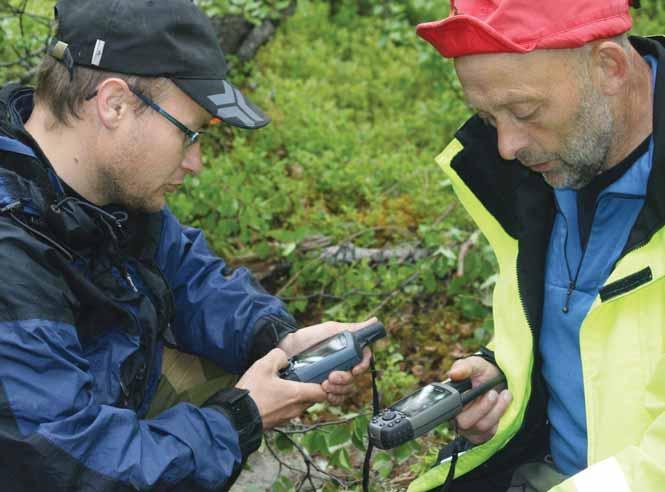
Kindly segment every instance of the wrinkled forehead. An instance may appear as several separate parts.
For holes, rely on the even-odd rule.
[[[545,96],[560,84],[569,84],[579,64],[578,55],[572,50],[536,50],[526,54],[504,53],[480,54],[455,58],[454,62],[456,71],[468,103],[474,107],[481,107],[485,105],[498,106],[508,104],[523,97],[532,97]]]

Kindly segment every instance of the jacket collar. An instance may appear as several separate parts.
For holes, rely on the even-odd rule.
[[[658,60],[658,69],[656,75],[656,84],[654,93],[653,132],[654,147],[652,168],[647,187],[647,198],[632,230],[623,252],[622,256],[649,241],[655,232],[665,225],[665,37],[659,36],[649,38],[631,37],[631,42],[641,55],[651,54]]]
[[[25,128],[24,123],[32,112],[33,90],[27,87],[22,87],[16,84],[10,84],[0,88],[0,135],[16,140],[29,147],[35,152],[35,157],[29,157],[13,155],[9,158],[2,159],[2,171],[13,173],[35,184],[40,190],[45,199],[48,203],[55,201],[57,197],[51,180],[50,173],[55,173],[49,161],[37,143]]]

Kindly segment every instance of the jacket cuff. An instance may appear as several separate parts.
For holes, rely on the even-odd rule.
[[[213,408],[226,416],[238,432],[238,440],[242,456],[243,463],[248,456],[259,448],[262,440],[263,432],[262,420],[258,408],[250,395],[248,390],[236,388],[227,388],[218,392],[203,404],[203,407]]]
[[[471,357],[476,356],[482,358],[488,362],[498,367],[495,357],[494,351],[491,350],[484,346],[482,346],[479,351],[467,357]]]
[[[254,328],[249,354],[249,365],[258,360],[264,356],[273,349],[289,334],[297,330],[295,322],[292,318],[280,317],[273,315],[269,315],[258,320]]]

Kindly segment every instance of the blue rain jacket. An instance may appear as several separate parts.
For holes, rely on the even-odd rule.
[[[246,269],[229,270],[223,260],[211,253],[200,230],[183,227],[167,208],[156,214],[134,214],[111,208],[106,216],[91,209],[79,226],[64,230],[49,205],[59,200],[50,165],[21,125],[31,110],[31,91],[10,86],[0,93],[0,288],[0,481],[4,490],[19,491],[222,490],[243,459],[243,444],[231,419],[217,407],[197,407],[183,402],[152,419],[144,419],[157,385],[165,339],[169,339],[181,350],[207,357],[229,372],[240,373],[293,329],[294,322],[279,300],[265,292]]]

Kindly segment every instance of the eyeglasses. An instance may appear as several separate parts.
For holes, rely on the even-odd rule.
[[[190,129],[156,103],[132,86],[128,86],[131,92],[144,103],[168,120],[186,135],[186,138],[184,146],[186,148],[197,142],[200,137],[205,132],[196,132]],[[87,101],[93,99],[97,94],[97,90],[92,94],[84,99]]]

